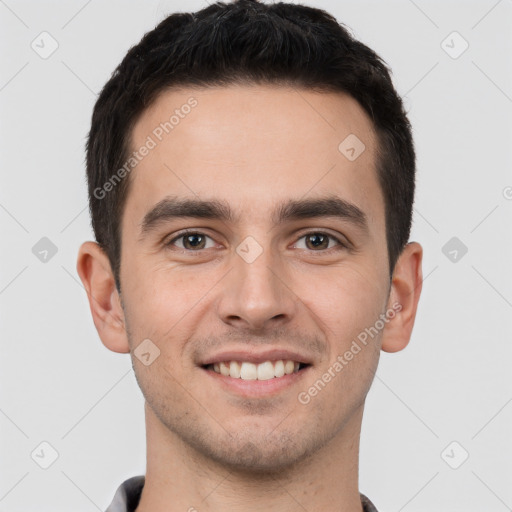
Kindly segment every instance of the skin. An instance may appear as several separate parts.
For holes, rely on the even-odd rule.
[[[422,247],[413,241],[404,248],[390,280],[385,232],[384,201],[375,170],[376,139],[371,121],[359,104],[348,95],[268,86],[248,85],[167,91],[140,117],[133,130],[132,147],[137,149],[160,123],[193,96],[199,103],[131,172],[132,185],[122,217],[121,297],[117,291],[107,257],[95,242],[86,242],[80,247],[77,269],[88,295],[93,319],[103,344],[113,352],[131,353],[135,374],[146,400],[147,456],[146,482],[137,512],[242,510],[362,512],[358,488],[359,439],[365,399],[377,368],[380,351],[395,352],[405,348],[410,339],[422,286]],[[197,364],[204,357],[228,349],[260,350],[275,347],[297,350],[311,357],[312,366],[294,384],[271,396],[245,398],[221,386]],[[234,223],[211,219],[181,218],[162,223],[145,237],[140,236],[142,218],[152,207],[167,196],[196,199],[224,199],[240,218]],[[344,219],[325,217],[272,224],[270,214],[277,204],[290,199],[313,199],[333,194],[358,206],[367,216],[368,232]],[[402,308],[307,405],[298,402],[298,393],[309,389],[365,329],[396,303]],[[349,161],[337,148],[351,132],[364,142],[366,149],[355,161]],[[147,337],[160,349],[161,354],[147,367],[132,352]],[[264,251],[249,264],[235,250],[250,235]],[[182,238],[165,247],[185,228],[193,228],[207,237],[199,250]],[[309,233],[326,233],[351,244],[344,248],[334,239],[318,248],[306,241]]]

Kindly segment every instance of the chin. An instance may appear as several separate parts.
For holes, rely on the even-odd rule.
[[[249,473],[256,477],[281,473],[307,458],[319,448],[320,443],[314,441],[308,442],[304,440],[301,444],[297,444],[295,433],[293,437],[288,433],[281,433],[265,437],[261,432],[251,432],[251,435],[239,435],[231,437],[227,437],[221,442],[207,443],[204,439],[195,448],[210,459],[225,467],[230,471],[234,471],[240,474]]]

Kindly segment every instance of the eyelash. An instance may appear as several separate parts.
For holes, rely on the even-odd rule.
[[[348,244],[344,243],[337,237],[328,233],[321,231],[310,231],[302,234],[298,239],[299,240],[310,235],[316,234],[323,235],[337,242],[337,246],[322,250],[316,251],[311,250],[308,252],[327,252],[338,247],[338,250],[349,249]],[[176,241],[185,237],[189,235],[198,235],[205,236],[211,239],[211,237],[202,232],[198,231],[191,230],[182,231],[182,232],[168,242],[165,242],[165,247],[171,247]],[[200,249],[196,251],[183,248],[177,248],[183,251],[190,253],[199,253],[207,249]]]

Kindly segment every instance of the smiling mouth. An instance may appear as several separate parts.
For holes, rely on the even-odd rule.
[[[272,361],[268,360],[259,364],[243,361],[228,361],[217,363],[203,365],[204,369],[213,371],[226,377],[230,377],[235,379],[248,380],[269,380],[282,377],[289,374],[297,373],[311,365],[306,363],[299,362],[291,360],[280,360]]]

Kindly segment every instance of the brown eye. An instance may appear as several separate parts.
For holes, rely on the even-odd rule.
[[[210,237],[202,233],[198,232],[187,232],[179,235],[166,244],[166,246],[174,246],[176,242],[182,241],[182,245],[177,245],[178,248],[190,251],[195,251],[205,249],[206,241],[207,239],[211,239]]]
[[[187,234],[182,237],[182,238],[184,242],[184,247],[188,249],[203,249],[205,244],[205,237],[199,234]]]
[[[333,236],[326,233],[318,232],[310,232],[303,236],[298,240],[305,239],[305,244],[306,248],[313,251],[320,252],[324,250],[332,248],[329,244],[332,239],[337,243],[335,245],[339,246],[342,248],[346,246],[342,243],[341,243],[339,239]]]
[[[323,234],[311,234],[306,236],[306,243],[310,248],[319,249],[324,249],[328,248],[329,244],[329,237]]]

